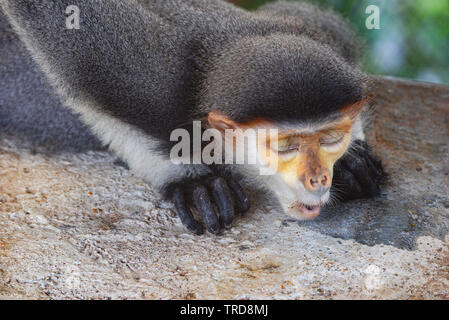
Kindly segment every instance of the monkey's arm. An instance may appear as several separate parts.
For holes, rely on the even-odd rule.
[[[191,88],[186,86],[186,78],[190,77],[187,60],[189,54],[187,41],[176,27],[133,1],[127,0],[60,0],[56,1],[0,0],[1,7],[33,58],[65,105],[75,111],[100,139],[106,145],[128,164],[131,169],[172,200],[183,223],[188,229],[198,234],[203,233],[203,227],[193,217],[190,207],[196,207],[201,214],[208,230],[214,233],[219,232],[221,225],[229,226],[234,216],[234,201],[237,208],[246,208],[248,202],[238,185],[234,182],[220,178],[205,165],[176,165],[170,161],[168,148],[170,132],[182,124],[192,120],[185,102],[190,100]],[[79,10],[80,18],[79,29],[67,28],[66,20],[75,4]],[[215,214],[215,204],[219,213]]]

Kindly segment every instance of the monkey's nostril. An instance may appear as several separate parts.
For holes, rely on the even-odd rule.
[[[324,186],[326,186],[328,181],[328,179],[327,175],[324,175],[324,176],[321,181],[321,184]]]
[[[310,184],[312,187],[316,187],[318,184],[318,180],[316,179],[311,178],[310,180]]]

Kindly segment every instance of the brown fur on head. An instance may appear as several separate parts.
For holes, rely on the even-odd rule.
[[[274,175],[260,179],[266,181],[268,187],[274,191],[285,211],[293,217],[304,220],[314,218],[319,214],[321,205],[327,202],[330,196],[329,192],[332,182],[334,164],[347,150],[352,140],[352,130],[356,122],[360,120],[360,113],[367,101],[363,100],[357,103],[348,105],[341,109],[336,117],[331,120],[318,123],[309,123],[294,125],[278,124],[268,119],[262,118],[247,122],[241,123],[236,122],[219,112],[210,112],[208,118],[209,124],[220,131],[225,138],[224,130],[269,129],[278,129],[278,135],[268,135],[262,140],[258,139],[258,145],[252,150],[245,149],[247,153],[256,150],[260,163],[273,169]]]

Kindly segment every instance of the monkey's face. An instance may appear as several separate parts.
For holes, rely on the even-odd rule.
[[[333,168],[335,163],[347,150],[350,144],[353,125],[358,118],[359,112],[364,103],[362,102],[343,109],[333,120],[299,125],[289,124],[289,125],[273,123],[265,119],[259,119],[245,123],[237,123],[222,115],[214,112],[209,114],[209,124],[221,131],[229,129],[238,129],[236,140],[241,141],[246,137],[238,137],[248,129],[264,129],[269,133],[259,137],[254,145],[248,145],[244,152],[257,153],[258,160],[257,165],[272,169],[270,175],[260,175],[258,180],[262,182],[275,193],[285,212],[296,219],[306,220],[315,218],[320,212],[322,205],[329,201],[333,175]]]
[[[330,189],[332,182],[334,164],[346,151],[350,143],[352,122],[349,117],[343,117],[321,127],[314,127],[284,130],[280,130],[278,136],[266,138],[265,146],[259,145],[258,150],[263,150],[266,145],[266,152],[259,152],[260,157],[266,165],[273,169],[276,173],[271,177],[272,187],[285,211],[292,217],[303,220],[315,218],[319,213],[322,205],[330,199]]]

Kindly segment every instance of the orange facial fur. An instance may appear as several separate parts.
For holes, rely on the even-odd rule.
[[[331,181],[332,177],[334,164],[344,153],[349,145],[352,122],[349,117],[345,117],[329,124],[326,129],[310,133],[298,134],[291,132],[287,132],[279,134],[278,144],[290,145],[295,147],[298,146],[298,149],[285,152],[281,150],[277,152],[277,157],[272,152],[267,155],[272,159],[265,159],[272,167],[276,166],[279,173],[287,184],[293,186],[299,179],[307,188],[307,179],[323,175],[328,176]],[[340,138],[337,143],[329,145],[323,144],[327,138],[336,135]]]
[[[293,187],[300,181],[305,185],[307,190],[309,180],[322,175],[330,181],[326,182],[330,185],[332,179],[334,163],[344,154],[350,142],[351,138],[350,134],[353,122],[367,101],[358,102],[347,106],[340,111],[341,116],[332,122],[328,123],[318,130],[301,132],[293,129],[282,131],[274,138],[271,136],[267,135],[266,140],[258,140],[259,150],[266,150],[259,155],[267,165],[275,169],[282,177],[286,184]],[[213,127],[221,129],[223,125],[228,129],[237,129],[278,128],[276,124],[266,119],[255,119],[249,122],[241,123],[237,123],[218,113],[212,112],[209,115],[209,121]],[[293,146],[292,150],[285,151],[278,149],[279,145],[286,147]],[[213,125],[218,121],[220,125]]]

